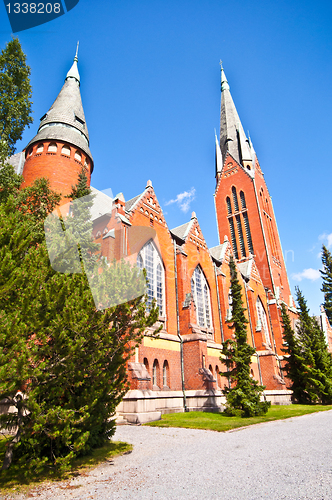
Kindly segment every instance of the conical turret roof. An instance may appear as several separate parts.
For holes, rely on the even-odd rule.
[[[228,151],[236,161],[240,164],[246,161],[251,161],[251,154],[249,146],[249,142],[245,134],[238,114],[231,95],[229,85],[223,68],[221,65],[221,102],[220,125],[220,147],[223,159]]]
[[[80,91],[80,78],[77,65],[77,51],[76,53],[73,64],[67,75],[63,87],[49,110],[41,119],[37,134],[29,143],[26,149],[35,142],[51,139],[64,141],[79,148],[87,154],[93,163],[93,159],[89,147],[89,136],[84,113]]]

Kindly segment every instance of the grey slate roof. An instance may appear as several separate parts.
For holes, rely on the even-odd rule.
[[[145,190],[144,192],[129,200],[125,203],[125,210],[126,212],[130,212],[134,207],[136,204],[141,198],[144,194]]]
[[[35,143],[46,139],[51,139],[63,141],[73,145],[79,148],[87,154],[92,161],[92,155],[86,140],[80,133],[77,129],[65,127],[58,124],[54,126],[48,126],[39,132],[37,134],[29,143],[26,148]]]
[[[16,174],[22,174],[25,161],[25,156],[24,152],[20,152],[13,155],[6,160],[6,163],[8,163],[14,167]]]
[[[28,146],[40,140],[47,139],[56,139],[63,140],[82,149],[90,158],[93,163],[93,159],[89,147],[89,136],[82,104],[79,83],[75,78],[67,77],[63,86],[59,94],[49,110],[41,120],[37,135],[29,142]]]
[[[237,264],[237,266],[244,278],[250,278],[251,274],[252,267],[253,263],[253,259],[251,257],[250,259],[244,262],[240,263]]]
[[[226,250],[229,243],[230,242],[226,241],[221,244],[217,246],[213,247],[209,249],[211,255],[214,259],[219,261],[222,262],[225,256]]]
[[[190,220],[190,221],[171,230],[170,232],[175,236],[183,240],[185,240],[188,234],[193,223],[193,219]]]

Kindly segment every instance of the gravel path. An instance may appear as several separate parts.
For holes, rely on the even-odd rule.
[[[129,499],[142,500],[208,500],[212,499],[227,500],[332,500],[332,410],[286,420],[261,424],[226,433],[219,433],[211,431],[171,428],[157,428],[134,426],[119,426],[114,439],[132,443],[135,449],[131,454],[116,458],[113,463],[103,464],[85,476],[80,476],[72,480],[35,489],[27,496],[20,496],[15,499],[36,497],[42,500],[56,499],[103,500]]]

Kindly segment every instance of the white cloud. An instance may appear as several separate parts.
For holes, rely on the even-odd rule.
[[[308,268],[299,273],[293,273],[291,276],[293,280],[297,281],[301,281],[304,279],[308,279],[312,281],[315,281],[321,277],[320,271],[316,269]]]
[[[322,241],[326,241],[326,245],[328,248],[332,247],[332,233],[328,234],[325,233],[321,235],[320,234],[319,239]]]
[[[166,206],[172,204],[177,203],[181,210],[186,213],[189,210],[190,204],[195,198],[195,189],[193,186],[190,191],[185,191],[182,193],[178,194],[176,198],[169,201],[165,203]]]

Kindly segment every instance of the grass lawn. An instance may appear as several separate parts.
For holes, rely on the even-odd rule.
[[[271,406],[266,415],[262,416],[248,418],[234,417],[229,417],[221,413],[216,413],[195,411],[186,413],[175,413],[163,415],[161,420],[145,424],[157,427],[179,427],[201,429],[211,430],[215,431],[222,432],[237,428],[259,423],[294,417],[321,411],[332,410],[332,405],[294,405],[277,405]]]
[[[71,469],[61,474],[53,470],[49,470],[39,475],[34,476],[30,474],[28,478],[24,475],[24,471],[13,463],[8,470],[0,472],[0,483],[1,493],[12,493],[27,492],[30,488],[35,486],[44,481],[58,481],[85,474],[90,469],[95,467],[99,464],[107,461],[111,462],[114,457],[120,455],[132,452],[132,445],[122,442],[111,441],[101,448],[95,449],[91,455],[77,459],[73,464]],[[3,461],[7,439],[0,439],[0,466]]]

